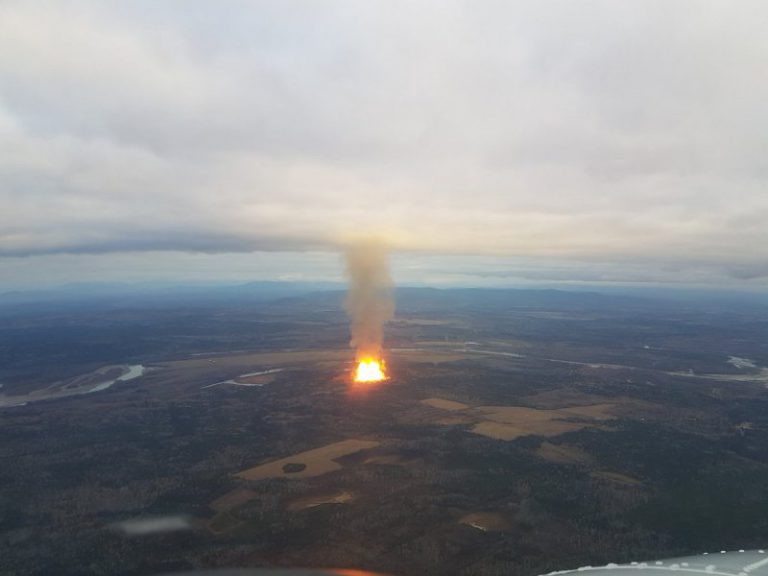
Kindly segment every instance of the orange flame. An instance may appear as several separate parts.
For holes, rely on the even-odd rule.
[[[371,383],[386,380],[385,365],[383,360],[380,361],[373,358],[364,358],[358,363],[354,377],[354,382],[362,382]]]

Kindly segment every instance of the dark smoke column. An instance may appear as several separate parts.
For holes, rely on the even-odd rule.
[[[349,280],[349,290],[346,302],[346,308],[351,321],[351,346],[356,349],[356,361],[374,360],[379,361],[382,357],[383,329],[385,323],[393,317],[395,309],[393,295],[393,288],[389,266],[388,249],[381,243],[369,241],[358,243],[349,247],[346,252],[347,273]]]

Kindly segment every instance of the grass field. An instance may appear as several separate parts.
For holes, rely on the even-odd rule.
[[[521,407],[499,406],[490,406],[480,407],[476,410],[484,415],[484,420],[472,428],[472,432],[493,438],[505,440],[512,440],[526,435],[554,436],[592,426],[597,421],[612,419],[614,417],[608,413],[613,404],[598,404],[589,406],[580,406],[551,410],[544,410]]]
[[[238,473],[237,477],[248,480],[258,480],[268,478],[305,478],[318,476],[342,468],[335,460],[344,456],[377,446],[379,442],[366,440],[348,439],[257,466]],[[306,466],[298,472],[286,472],[283,467],[290,464],[300,464]]]
[[[524,436],[537,435],[550,437],[596,425],[600,422],[616,418],[612,411],[616,405],[612,403],[597,403],[552,409],[543,409],[518,406],[486,406],[472,407],[463,403],[441,398],[434,397],[419,401],[424,405],[451,413],[460,413],[460,417],[440,418],[437,423],[449,425],[456,424],[474,424],[470,431],[474,433],[493,438],[508,441]],[[542,457],[553,460],[558,458],[562,461],[569,457],[564,450],[559,450],[553,445],[549,448],[545,448]]]
[[[351,492],[343,491],[339,493],[305,497],[295,500],[288,505],[288,509],[294,511],[306,509],[328,504],[344,504],[352,501],[355,497]]]
[[[421,400],[421,403],[438,409],[450,411],[459,411],[468,409],[470,406],[463,403],[440,398],[430,398]]]

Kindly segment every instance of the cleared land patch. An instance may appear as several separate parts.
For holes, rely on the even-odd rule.
[[[487,419],[497,422],[512,424],[528,424],[535,425],[539,422],[546,422],[554,420],[567,418],[605,420],[615,418],[609,411],[615,405],[606,403],[587,406],[578,406],[548,410],[515,406],[483,406],[476,408],[479,412],[483,413]]]
[[[295,500],[288,505],[288,509],[295,511],[312,508],[322,505],[329,504],[345,504],[354,500],[355,496],[351,492],[343,491],[338,493],[306,497]]]
[[[554,444],[547,442],[543,442],[539,447],[536,452],[538,456],[546,460],[558,463],[577,464],[589,464],[594,460],[587,452],[578,447],[566,444]]]
[[[472,428],[472,432],[497,439],[510,440],[529,435],[554,436],[592,426],[595,422],[615,418],[608,411],[614,406],[610,404],[597,404],[590,406],[581,406],[551,410],[544,410],[521,407],[493,406],[480,407],[476,410],[485,415],[485,421],[481,422]]]
[[[464,515],[459,521],[459,523],[467,525],[485,532],[495,532],[507,530],[510,526],[506,519],[501,514],[488,512],[477,512]]]
[[[436,408],[449,411],[457,411],[469,409],[471,406],[460,402],[439,398],[430,398],[421,400],[421,403]]]
[[[248,480],[258,480],[268,478],[304,478],[317,476],[343,468],[335,460],[344,456],[377,446],[380,442],[367,440],[349,439],[304,452],[264,464],[240,472],[235,476]],[[284,467],[290,464],[304,464],[306,468],[296,472],[285,472]]]
[[[420,401],[423,404],[449,412],[461,412],[462,418],[448,424],[474,424],[470,431],[477,434],[508,441],[527,435],[554,436],[596,425],[601,421],[615,419],[614,410],[616,405],[612,403],[605,403],[582,405],[553,409],[544,409],[516,406],[482,406],[474,408],[462,403],[440,398],[431,398]],[[556,457],[553,450],[545,448],[544,456]],[[565,454],[560,454],[559,458],[565,458]]]

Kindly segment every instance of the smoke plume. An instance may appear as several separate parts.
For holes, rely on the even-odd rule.
[[[346,302],[346,308],[351,320],[351,346],[356,349],[356,360],[381,359],[384,324],[393,317],[395,310],[387,247],[377,242],[362,242],[349,247],[346,252],[347,273],[349,278],[349,290]]]

